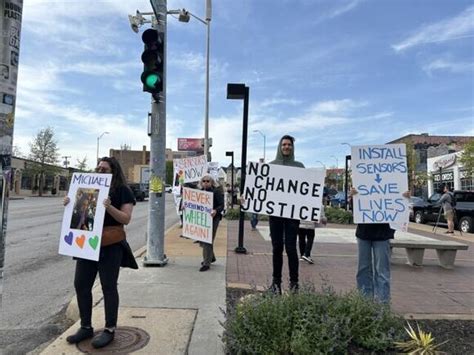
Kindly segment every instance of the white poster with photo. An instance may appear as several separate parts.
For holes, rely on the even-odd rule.
[[[401,196],[408,189],[406,149],[405,144],[390,144],[388,145],[360,146],[351,146],[351,159],[353,186],[358,192],[353,198],[354,223],[388,223],[394,229],[407,231],[409,219],[408,199]]]
[[[219,170],[220,166],[218,162],[209,162],[208,165],[208,172],[215,181],[218,182],[219,178],[218,173],[219,175]]]
[[[105,213],[105,208],[102,203],[108,196],[112,178],[112,174],[84,173],[73,173],[68,196],[70,200],[69,204],[65,206],[63,217],[59,247],[59,254],[91,260],[98,261],[100,249],[102,232]]]
[[[186,183],[198,182],[203,175],[207,173],[208,165],[206,157],[203,155],[201,156],[184,158],[182,159],[173,159],[174,172],[173,185],[173,191],[179,190],[179,187]]]
[[[213,208],[213,193],[206,191],[188,188],[183,188],[182,203],[183,201],[183,222],[182,233],[185,237],[202,242],[212,244],[212,233],[213,219],[211,215]]]
[[[253,162],[249,162],[243,195],[245,201],[242,207],[243,211],[254,213],[287,218],[304,221],[312,221],[319,222],[321,214],[323,190],[325,174],[325,168],[316,168],[306,169],[294,167]]]

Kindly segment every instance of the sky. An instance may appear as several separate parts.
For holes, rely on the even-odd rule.
[[[234,151],[236,166],[241,165],[243,101],[226,99],[226,83],[245,83],[250,89],[247,160],[254,162],[265,155],[266,161],[274,159],[279,138],[286,133],[295,137],[295,157],[309,167],[343,167],[345,154],[350,154],[349,145],[383,144],[409,134],[452,135],[474,136],[474,6],[471,1],[457,0],[213,0],[210,33],[210,91],[209,136],[213,138],[212,158],[224,166],[230,165],[230,158],[225,156],[225,151]],[[140,76],[144,67],[140,59],[143,49],[141,34],[149,25],[142,26],[138,34],[131,30],[127,15],[151,11],[150,2],[145,0],[24,0],[20,56],[13,146],[27,157],[30,143],[41,128],[54,128],[60,156],[68,156],[72,167],[85,157],[90,167],[94,166],[98,137],[105,132],[100,141],[100,157],[125,144],[136,150],[151,146],[147,131],[147,114],[150,109],[150,95],[142,91]],[[193,18],[187,23],[179,22],[175,16],[168,15],[166,147],[177,150],[177,138],[204,137],[206,26]],[[168,0],[168,10],[184,8],[199,17],[205,18],[205,0]]]

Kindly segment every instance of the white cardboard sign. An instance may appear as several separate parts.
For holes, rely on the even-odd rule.
[[[102,203],[108,196],[109,191],[112,178],[112,174],[84,173],[74,173],[72,177],[70,188],[68,194],[70,200],[69,204],[65,206],[62,224],[59,246],[59,254],[66,255],[91,260],[98,261],[100,249],[102,232],[105,213],[105,208]]]
[[[391,144],[387,145],[359,146],[351,146],[351,160],[353,184],[358,192],[353,198],[354,223],[389,223],[393,229],[406,230],[408,225],[409,217],[408,200],[401,195],[408,190],[406,149],[405,144]]]
[[[211,213],[213,209],[213,193],[206,191],[188,188],[184,187],[182,196],[183,202],[183,224],[182,233],[185,237],[207,243],[212,244],[213,220]]]
[[[249,162],[243,194],[245,202],[242,206],[243,211],[254,213],[287,218],[304,221],[312,221],[319,222],[321,213],[323,190],[325,174],[325,169],[321,168],[306,169],[295,167],[254,162]]]

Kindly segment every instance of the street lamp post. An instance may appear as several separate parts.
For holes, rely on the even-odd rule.
[[[206,0],[206,19],[204,20],[190,12],[184,9],[180,10],[171,10],[166,13],[171,14],[179,14],[178,20],[181,22],[189,22],[190,16],[207,26],[206,47],[206,73],[205,96],[205,105],[204,128],[204,154],[208,160],[209,158],[209,95],[210,61],[210,26],[212,11],[212,0]]]
[[[318,160],[314,162],[321,164],[324,168],[325,169],[326,169],[326,165],[322,162]]]
[[[246,172],[247,149],[248,123],[249,94],[249,88],[244,84],[237,84],[227,83],[227,99],[239,99],[244,101],[243,116],[242,148],[241,163],[241,174],[240,189],[241,193],[244,191]],[[235,253],[246,253],[246,250],[244,246],[244,237],[243,233],[244,227],[244,218],[245,214],[240,206],[239,224],[239,228],[238,245],[235,249]]]
[[[227,151],[226,154],[226,156],[231,156],[231,195],[231,208],[233,208],[234,194],[234,152],[232,151]]]
[[[336,188],[339,192],[338,180],[339,182],[338,166],[338,158],[336,156],[332,155],[329,156],[333,158],[336,160]]]
[[[348,166],[350,159],[351,161],[351,156],[350,154],[345,156],[345,181],[344,188],[346,203],[346,210],[349,210],[348,191]],[[351,151],[351,145],[347,143],[341,143],[341,145],[347,145]]]
[[[266,158],[266,136],[262,131],[258,130],[254,130],[253,132],[258,133],[261,135],[262,135],[263,139],[263,161],[265,164]]]
[[[99,142],[102,137],[106,134],[108,134],[111,132],[106,131],[102,133],[101,132],[100,136],[97,137],[97,157],[96,162],[98,162],[99,158]]]

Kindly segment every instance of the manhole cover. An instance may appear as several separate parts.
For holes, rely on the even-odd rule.
[[[84,353],[104,353],[127,354],[143,348],[148,344],[150,337],[148,333],[141,329],[133,327],[122,326],[124,327],[118,327],[115,331],[115,336],[113,341],[107,346],[101,349],[94,349],[91,344],[91,339],[88,339],[77,344],[77,348]],[[103,330],[99,330],[93,334],[95,336]]]

